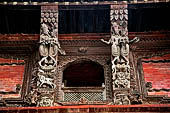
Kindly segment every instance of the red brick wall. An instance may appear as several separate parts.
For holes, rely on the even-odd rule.
[[[16,64],[20,63],[24,63],[24,60],[18,60],[10,59],[6,59],[0,58],[0,92],[16,92],[16,85],[19,84],[22,86],[23,77],[24,71],[24,66],[23,64],[17,65]],[[0,96],[4,98],[11,97],[17,97],[21,95],[18,94],[0,94]]]
[[[143,61],[142,65],[143,64],[144,77],[146,82],[151,82],[152,84],[152,88],[157,89],[170,89],[170,62],[152,62],[144,63]],[[158,61],[169,60],[170,58],[170,54],[166,55],[165,55],[161,57],[153,57],[149,59],[144,59],[145,61],[149,61],[153,60],[154,61]],[[154,92],[148,92],[148,95],[168,95],[170,98],[170,92],[166,92],[161,90],[160,91]]]

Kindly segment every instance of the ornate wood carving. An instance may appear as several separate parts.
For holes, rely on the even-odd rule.
[[[2,54],[3,52],[0,54],[0,57],[5,58],[10,58],[17,59],[17,58],[21,59],[25,61],[25,68],[23,78],[23,82],[22,86],[18,86],[16,89],[16,92],[8,92],[11,94],[19,94],[21,95],[17,98],[0,98],[0,106],[24,106],[24,98],[28,91],[29,81],[31,76],[29,76],[31,73],[31,68],[33,63],[33,59],[35,59],[35,54],[32,53],[33,51],[29,51],[32,52],[28,54],[29,53],[22,51],[24,52],[19,52],[20,54],[19,53],[18,55],[18,51],[21,51],[19,50],[17,51],[15,52],[9,52],[8,54],[8,52],[4,54]],[[11,44],[13,44],[12,48],[11,46],[8,46],[8,51],[13,50],[13,47],[17,47],[19,48],[20,44],[19,46],[18,43],[13,42],[13,43],[11,41]],[[28,48],[23,48],[23,50],[27,51],[29,48],[29,46],[26,47]],[[29,45],[33,47],[35,48],[35,45]],[[23,45],[26,46],[26,45],[27,44]],[[21,43],[23,43],[22,41]],[[7,91],[6,93],[8,93]]]
[[[130,74],[129,55],[129,46],[131,43],[139,41],[140,40],[136,37],[132,40],[129,41],[128,34],[127,24],[128,18],[128,14],[127,5],[111,5],[110,17],[111,23],[111,37],[108,42],[102,39],[101,40],[101,41],[107,44],[111,44],[111,54],[112,72],[112,86],[114,94],[113,95],[113,104],[124,105],[130,104],[130,101],[128,97],[130,89]]]
[[[80,62],[85,60],[88,61],[92,61],[98,63],[103,66],[104,70],[105,80],[106,98],[107,101],[110,101],[112,96],[111,85],[111,76],[109,75],[111,75],[110,71],[111,73],[110,67],[107,63],[109,58],[109,56],[105,56],[99,55],[96,56],[90,55],[86,56],[59,56],[59,59],[57,75],[56,88],[57,86],[56,95],[56,102],[62,101],[63,99],[63,93],[61,87],[62,89],[62,81],[63,73],[64,69],[68,67],[68,66],[74,62]]]
[[[98,50],[100,50],[99,47],[103,48],[104,43],[101,47],[101,42],[92,40],[72,40],[74,41],[63,40],[63,45],[64,43],[67,50],[74,45],[74,49],[71,48],[76,53],[71,53],[66,56],[58,56],[58,51],[62,54],[66,53],[61,49],[60,44],[58,41],[58,11],[57,6],[42,6],[41,19],[41,27],[39,47],[39,52],[31,56],[25,53],[20,52],[19,57],[26,59],[26,68],[24,78],[24,83],[21,90],[21,98],[17,99],[8,99],[0,100],[0,104],[8,104],[8,106],[20,106],[24,104],[23,99],[26,94],[25,100],[31,107],[32,105],[39,106],[53,106],[59,103],[63,100],[62,83],[63,72],[65,68],[74,62],[80,62],[83,60],[90,60],[100,64],[104,67],[106,98],[107,101],[113,101],[113,104],[121,105],[130,104],[153,103],[169,103],[170,99],[161,96],[157,97],[146,95],[147,91],[157,90],[152,88],[150,83],[145,84],[142,71],[141,60],[143,58],[155,56],[160,56],[165,54],[170,53],[169,40],[167,37],[164,41],[160,38],[156,39],[147,38],[142,40],[143,43],[139,43],[139,45],[131,46],[131,51],[129,51],[129,47],[131,43],[136,42],[138,39],[129,40],[127,30],[127,22],[128,18],[127,13],[127,5],[111,5],[111,37],[109,41],[101,40],[104,42],[112,45],[111,58],[112,67],[107,63],[111,56],[106,56],[111,53],[107,51],[111,50],[107,47],[100,51],[94,53],[93,52],[98,46]],[[84,104],[89,103],[84,97],[77,103]],[[24,47],[32,51],[34,50],[33,47],[29,47],[32,42],[29,42],[28,47]],[[0,56],[7,57],[11,56],[11,54],[0,54]],[[17,54],[12,54],[12,56],[17,57]],[[160,48],[165,50],[160,52]],[[107,49],[106,54],[103,51]],[[90,48],[88,44],[94,48]],[[151,44],[150,48],[147,47]],[[165,42],[168,43],[166,46]],[[14,104],[9,104],[10,103],[16,103]],[[25,43],[22,43],[23,46]],[[18,42],[14,44],[18,44]]]
[[[62,50],[60,44],[58,40],[58,7],[56,6],[42,6],[41,9],[41,22],[40,35],[40,39],[39,43],[40,43],[39,49],[40,59],[35,67],[32,72],[32,75],[33,77],[31,81],[32,81],[30,96],[30,102],[31,104],[35,104],[37,106],[54,106],[54,94],[56,86],[55,84],[57,71],[58,51],[62,54],[65,55],[65,51]]]
[[[159,36],[152,36],[144,38],[146,36],[142,36],[141,34],[140,38],[140,42],[131,46],[131,55],[130,59],[131,61],[131,65],[135,68],[133,69],[134,77],[134,81],[135,82],[131,81],[131,87],[134,86],[135,86],[134,89],[140,95],[138,101],[143,100],[141,101],[145,104],[152,104],[165,103],[169,103],[170,101],[169,97],[150,95],[148,95],[148,92],[151,91],[159,91],[151,88],[151,83],[149,83],[145,82],[142,63],[142,59],[144,58],[144,59],[153,57],[158,56],[162,56],[170,53],[170,49],[169,44],[170,40],[168,39],[169,35],[163,37]],[[162,90],[163,91],[161,88],[160,91]],[[165,90],[168,91],[168,90],[169,89]]]

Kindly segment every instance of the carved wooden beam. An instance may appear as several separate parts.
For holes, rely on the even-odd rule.
[[[74,2],[71,2],[70,0],[70,2],[67,0],[60,2],[56,0],[55,2],[39,2],[32,0],[31,0],[28,2],[17,2],[17,0],[8,0],[8,2],[6,2],[6,0],[2,1],[0,3],[2,5],[104,5],[102,4],[106,5],[119,4],[134,4],[149,3],[163,3],[161,2],[165,3],[170,1],[168,0],[128,0],[130,1],[124,0],[119,0],[115,1],[117,0],[111,1],[100,1],[94,0],[96,1],[92,0],[91,1],[85,0],[78,0]]]

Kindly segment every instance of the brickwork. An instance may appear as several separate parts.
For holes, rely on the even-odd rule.
[[[0,96],[4,98],[14,97],[17,97],[21,95],[17,94],[13,94],[11,93],[17,92],[16,89],[16,85],[18,85],[22,86],[23,77],[24,71],[24,60],[18,60],[10,59],[6,59],[0,58],[0,93],[1,91]],[[3,92],[7,93],[9,94],[1,94]]]
[[[148,59],[144,59],[144,61],[152,61],[150,62],[144,62],[142,63],[143,65],[144,74],[145,82],[151,82],[152,84],[152,88],[155,89],[160,89],[160,92],[159,90],[156,92],[148,92],[149,95],[168,95],[169,98],[170,96],[170,92],[165,91],[161,91],[161,89],[170,89],[170,62],[167,61],[170,59],[170,54],[167,55],[165,55],[161,57],[153,57]]]

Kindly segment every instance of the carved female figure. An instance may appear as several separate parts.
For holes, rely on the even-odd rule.
[[[57,32],[57,30],[58,29],[54,28],[53,29],[50,33],[48,27],[46,24],[42,24],[41,29],[40,42],[41,44],[39,48],[40,54],[42,56],[50,56],[55,57],[57,55],[58,51],[62,54],[65,54],[65,52],[61,50],[61,48],[60,44],[58,40],[58,37],[56,36]]]
[[[111,46],[112,62],[111,60],[112,64],[112,69],[115,69],[115,61],[118,60],[119,60],[120,52],[119,41],[120,37],[119,32],[119,28],[117,27],[119,27],[116,22],[111,23],[113,24],[112,32],[111,37],[109,40],[110,41],[106,41],[102,39],[101,40],[101,41],[107,44],[111,44],[113,46]]]
[[[58,51],[62,54],[65,55],[65,51],[61,50],[61,48],[60,44],[58,40],[58,37],[56,35],[58,31],[55,27],[51,33],[51,38],[52,36],[51,40],[51,44],[49,48],[49,55],[54,57],[55,56],[57,55]]]
[[[41,31],[40,40],[40,44],[39,49],[41,57],[42,56],[48,56],[48,46],[47,46],[49,43],[50,36],[48,26],[46,24],[42,24],[41,26],[41,30],[40,33]]]

